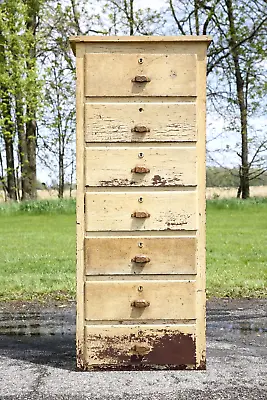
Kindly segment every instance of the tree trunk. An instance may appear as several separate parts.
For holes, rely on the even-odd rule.
[[[14,156],[13,139],[12,135],[6,134],[4,134],[5,149],[6,157],[6,161],[7,189],[9,198],[16,201],[17,200],[16,185],[15,171]]]
[[[16,101],[16,116],[17,122],[18,144],[18,149],[20,166],[21,176],[21,189],[22,193],[21,196],[21,200],[26,200],[31,199],[31,186],[29,178],[29,168],[28,153],[27,142],[26,138],[25,125],[23,121],[23,106],[21,102],[21,96],[17,94]]]
[[[245,98],[245,86],[244,81],[242,77],[240,63],[240,58],[239,49],[237,45],[237,34],[234,19],[233,9],[233,5],[232,0],[226,0],[227,14],[230,28],[230,32],[229,45],[231,52],[234,64],[234,68],[236,84],[237,92],[237,97],[240,114],[240,128],[242,148],[241,149],[241,161],[240,180],[240,184],[242,199],[246,199],[250,197],[249,178],[248,148],[248,137],[247,114],[247,106]]]
[[[3,136],[5,145],[6,163],[7,186],[7,190],[9,198],[16,201],[17,200],[16,185],[15,167],[14,156],[14,148],[13,144],[14,140],[14,129],[12,119],[10,102],[8,96],[9,95],[3,95],[2,100],[4,106],[2,110],[3,115],[2,115],[4,123],[3,124]]]
[[[26,109],[26,114],[29,119],[26,124],[26,136],[27,156],[28,160],[27,171],[27,176],[28,180],[27,185],[27,197],[33,199],[37,199],[36,164],[36,147],[37,135],[36,112],[36,103],[37,103],[35,94],[33,89],[32,99],[28,103]],[[29,50],[27,66],[29,78],[31,81],[31,74],[35,73],[36,65],[36,47],[35,40],[37,24],[37,17],[39,10],[39,0],[27,0],[28,8],[28,17],[26,25],[27,29],[31,34],[34,39],[33,39]]]
[[[133,8],[134,4],[134,0],[130,0],[130,9],[129,22],[129,26],[130,30],[129,32],[130,36],[133,36],[134,34],[134,10]],[[127,4],[126,2],[126,6],[127,8]]]
[[[37,193],[36,170],[36,123],[35,119],[32,119],[26,123],[26,136],[27,154],[28,158],[27,173],[27,197],[31,199],[37,199]],[[28,111],[28,115],[32,115],[32,111]]]
[[[62,152],[60,152],[59,155],[59,179],[58,196],[59,198],[63,198],[64,196],[64,156]]]

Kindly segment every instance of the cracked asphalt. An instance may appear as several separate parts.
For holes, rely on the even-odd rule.
[[[204,399],[267,400],[267,300],[244,300],[212,300],[208,302],[207,311],[207,371],[169,371],[77,372],[75,365],[75,303],[70,303],[57,305],[53,304],[42,306],[38,304],[1,304],[0,319],[0,400],[34,400],[38,399],[49,400],[82,400],[86,399],[117,400],[123,399],[154,400],[172,399],[187,400]]]

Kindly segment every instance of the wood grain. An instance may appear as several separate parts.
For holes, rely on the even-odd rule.
[[[130,238],[121,237],[89,238],[85,238],[85,271],[86,275],[140,274],[144,275],[157,274],[196,274],[196,262],[195,258],[196,244],[195,238],[171,238],[162,237],[152,238],[148,236],[144,237],[140,235],[140,237]],[[150,262],[146,264],[138,264],[131,261],[137,254],[142,254],[146,255],[150,258]]]
[[[85,319],[90,321],[99,320],[111,321],[122,320],[153,320],[160,319],[169,320],[182,319],[194,319],[196,316],[195,291],[195,281],[167,281],[159,280],[155,281],[149,280],[142,280],[138,281],[117,281],[85,282]],[[139,299],[143,299],[149,302],[150,306],[141,309],[133,307],[131,303]],[[142,287],[142,291],[138,290]]]
[[[193,230],[197,229],[196,209],[196,193],[191,191],[171,192],[167,191],[141,192],[94,192],[86,193],[86,206],[85,225],[86,231],[134,231],[138,230],[142,231],[151,230],[171,230],[175,231],[184,230]],[[136,211],[147,212],[151,215],[148,219],[130,217]],[[142,203],[138,202],[142,198]]]
[[[196,140],[196,103],[178,103],[174,104],[164,103],[145,103],[140,101],[137,103],[85,103],[85,138],[86,142],[157,142],[192,141]],[[132,128],[136,125],[141,125],[149,127],[150,131],[144,134],[132,132]]]
[[[101,54],[85,54],[85,96],[111,97],[126,96],[196,96],[196,54],[175,55],[161,54],[111,54],[103,53]],[[151,82],[145,83],[136,83],[131,81],[138,75],[148,76]],[[138,60],[143,60],[141,65]]]
[[[135,364],[150,365],[163,365],[167,361],[175,365],[190,365],[193,369],[195,365],[195,325],[191,324],[183,325],[159,325],[161,324],[151,325],[105,325],[99,326],[85,325],[85,348],[87,364],[85,369],[90,369],[90,367],[105,365],[119,366],[124,365],[131,365],[133,359],[136,359]]]
[[[156,147],[140,147],[136,148],[126,147],[121,148],[107,147],[101,147],[86,148],[85,155],[85,185],[95,187],[102,186],[109,187],[118,186],[122,187],[127,186],[149,186],[153,187],[162,186],[196,186],[196,152],[195,148],[173,148],[167,146],[158,148]],[[136,166],[146,166],[151,172],[142,174],[131,172]],[[142,159],[138,156],[142,154]]]

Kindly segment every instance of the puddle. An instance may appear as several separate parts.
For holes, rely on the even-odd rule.
[[[8,313],[0,313],[0,335],[25,336],[42,336],[65,335],[75,335],[76,323],[74,310],[62,310],[59,312],[30,312],[24,313],[18,312]],[[243,318],[229,315],[227,311],[217,311],[215,312],[208,312],[207,325],[207,330],[208,334],[222,331],[226,333],[237,335],[260,334],[267,334],[267,318],[262,316],[251,318],[243,316]]]
[[[66,312],[61,314],[60,316],[52,313],[29,313],[25,314],[21,313],[2,313],[0,323],[0,335],[6,335],[31,336],[64,335],[68,335],[75,334],[75,316],[71,313]]]

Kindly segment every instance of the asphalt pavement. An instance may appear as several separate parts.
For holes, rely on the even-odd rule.
[[[267,300],[213,300],[208,302],[207,313],[207,371],[148,371],[98,372],[77,372],[75,365],[75,303],[41,305],[16,303],[0,304],[0,399],[7,400],[61,400],[65,399],[74,400],[95,399],[108,400],[143,400],[187,400],[204,399],[267,400]]]

